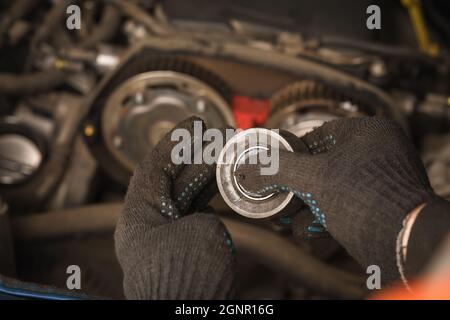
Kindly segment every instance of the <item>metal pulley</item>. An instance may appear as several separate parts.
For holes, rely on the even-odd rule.
[[[253,128],[241,132],[237,134],[226,143],[219,156],[217,164],[216,175],[219,191],[227,205],[237,213],[248,218],[256,219],[273,217],[279,215],[292,213],[301,207],[301,202],[295,198],[293,192],[284,192],[274,191],[267,194],[260,194],[247,190],[237,179],[236,173],[240,166],[244,164],[261,164],[261,174],[276,174],[279,168],[279,150],[294,151],[288,141],[275,130],[271,130],[259,128]]]

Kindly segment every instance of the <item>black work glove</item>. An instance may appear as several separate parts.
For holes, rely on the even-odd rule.
[[[198,212],[206,205],[217,188],[215,180],[215,166],[206,164],[196,165],[174,165],[171,159],[172,148],[179,142],[171,141],[171,133],[168,133],[156,147],[137,167],[131,180],[126,197],[124,207],[116,228],[115,237],[116,253],[124,274],[124,289],[126,297],[130,299],[226,299],[231,292],[234,276],[234,248],[226,229],[217,216]],[[187,129],[193,138],[194,121],[202,121],[198,118],[191,118],[178,125],[175,129]],[[190,152],[202,152],[204,145],[200,142],[201,149]]]
[[[402,227],[402,220],[411,210],[435,197],[428,180],[425,170],[417,152],[405,133],[392,121],[380,118],[348,118],[329,122],[305,136],[299,141],[307,152],[290,152],[280,151],[280,162],[278,174],[271,176],[261,176],[258,165],[243,165],[237,172],[239,181],[246,189],[263,194],[275,191],[292,191],[308,205],[317,223],[326,228],[332,236],[342,244],[352,256],[364,266],[377,265],[381,268],[383,282],[389,282],[399,277],[396,261],[396,238]],[[293,224],[294,233],[302,234],[306,225],[295,220]],[[304,216],[299,216],[296,220],[304,220]]]

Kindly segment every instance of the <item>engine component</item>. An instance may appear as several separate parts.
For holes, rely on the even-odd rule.
[[[4,184],[14,184],[20,182],[36,171],[42,160],[42,155],[37,146],[29,139],[23,136],[15,134],[4,134],[0,136],[0,149],[2,154],[6,154],[6,157],[2,157],[1,161],[0,182]]]
[[[207,126],[217,128],[235,124],[229,105],[229,90],[226,84],[219,78],[205,69],[189,61],[179,58],[159,57],[144,55],[139,55],[128,60],[124,61],[122,67],[111,79],[105,90],[101,91],[94,102],[89,123],[85,128],[85,134],[97,158],[102,157],[106,160],[98,162],[117,180],[126,184],[130,174],[139,160],[155,146],[163,135],[169,131],[179,122],[191,116],[196,115],[202,118]]]
[[[291,132],[300,137],[320,126],[325,122],[341,117],[360,116],[364,114],[369,115],[377,114],[376,110],[372,111],[366,108],[364,109],[355,101],[340,94],[326,86],[317,82],[309,80],[302,80],[289,85],[274,95],[271,100],[271,113],[266,125],[270,128],[280,128]]]
[[[92,67],[100,73],[102,74],[112,70],[116,68],[120,61],[122,52],[121,48],[105,45],[98,45],[95,49],[79,47],[73,47],[65,48],[61,49],[58,53],[58,58],[57,63],[67,63],[67,64],[80,62]]]
[[[324,292],[326,296],[333,297],[349,298],[364,297],[367,293],[365,287],[365,278],[356,273],[351,273],[326,264],[306,248],[296,245],[287,238],[255,225],[223,217],[221,219],[228,229],[239,252],[253,252],[256,259],[263,261],[265,265],[269,265],[280,274],[286,274],[296,282],[303,283],[312,289]],[[113,232],[123,205],[119,203],[107,203],[30,215],[13,218],[11,225],[18,243],[33,243],[57,239],[66,238],[74,234],[87,236],[102,233]]]
[[[44,159],[45,151],[44,139],[39,134],[28,127],[21,124],[13,120],[7,120],[0,124],[0,184],[5,185],[15,185],[23,182],[35,174],[40,167]]]
[[[139,160],[143,158],[147,152],[155,146],[163,136],[179,122],[193,115],[197,115],[205,119],[208,126],[215,127],[220,127],[228,123],[234,123],[227,103],[215,90],[205,83],[191,76],[177,72],[169,71],[152,71],[139,74],[127,80],[116,89],[108,100],[102,115],[102,122],[103,136],[109,150],[125,167],[131,171]]]
[[[116,36],[121,24],[122,14],[121,16],[120,10],[113,5],[109,4],[105,4],[99,23],[95,26],[90,34],[82,41],[81,45],[84,47],[94,47],[101,43],[106,42],[112,40]]]
[[[14,133],[25,137],[28,139],[15,139],[16,144],[20,141],[20,148],[16,145],[12,146],[6,143],[4,145],[6,151],[1,153],[9,157],[13,150],[18,150],[29,157],[33,156],[34,162],[32,167],[26,166],[24,172],[14,175],[15,179],[6,178],[9,184],[0,183],[0,192],[14,213],[18,210],[25,212],[30,209],[37,210],[45,205],[47,201],[61,180],[67,166],[71,148],[83,114],[81,110],[81,100],[79,96],[68,93],[61,93],[53,95],[45,95],[39,98],[30,99],[16,110],[14,116],[5,118],[10,119],[24,127],[19,132],[15,126],[11,131],[11,125],[2,126],[6,134]],[[16,155],[15,160],[20,159],[22,164],[25,159]],[[42,154],[38,163],[39,157],[37,150]],[[11,136],[7,137],[11,142]],[[24,197],[28,201],[23,201]]]
[[[235,126],[229,105],[240,128],[265,127],[289,130],[281,133],[282,148],[298,150],[295,136],[301,136],[331,119],[369,115],[387,116],[397,121],[420,147],[431,184],[437,194],[450,200],[450,118],[448,41],[442,41],[449,37],[448,1],[435,0],[421,1],[431,38],[420,40],[422,51],[418,50],[414,30],[405,9],[396,2],[381,4],[384,14],[382,31],[369,31],[361,20],[361,28],[355,28],[354,21],[365,12],[366,4],[342,3],[329,0],[318,3],[285,1],[274,6],[268,0],[244,6],[234,3],[165,1],[18,0],[0,3],[0,234],[0,273],[32,282],[66,286],[65,266],[74,263],[83,269],[83,292],[123,299],[122,275],[114,253],[113,232],[121,205],[98,204],[122,201],[132,168],[176,122],[192,115],[201,116],[209,127]],[[238,280],[238,298],[343,298],[364,297],[367,275],[332,238],[315,241],[292,241],[286,223],[292,212],[307,208],[288,192],[265,191],[263,195],[252,193],[239,183],[243,177],[234,174],[239,165],[268,150],[268,144],[251,145],[234,139],[234,144],[228,146],[232,156],[218,166],[217,182],[227,207],[220,197],[209,203],[221,217],[235,210],[235,218],[250,217],[252,225],[224,219],[238,251],[239,261]],[[67,5],[77,4],[81,10],[81,28],[67,29]],[[344,7],[348,19],[336,19],[336,9]],[[266,129],[253,129],[256,136],[267,136]],[[52,211],[48,214],[30,215],[30,211]],[[6,280],[0,291],[12,288]],[[318,9],[312,22],[307,16]],[[205,191],[215,192],[215,184]],[[108,272],[103,272],[103,265],[109,265]],[[96,205],[74,209],[89,203]]]
[[[273,130],[258,128],[252,128],[239,133],[229,140],[221,152],[218,159],[216,173],[217,184],[220,192],[227,205],[236,212],[246,217],[256,219],[272,217],[278,214],[287,214],[300,207],[300,202],[294,198],[292,192],[286,192],[280,193],[274,192],[264,195],[256,194],[247,190],[239,183],[235,174],[240,165],[247,163],[257,163],[258,159],[264,165],[276,166],[275,170],[278,170],[277,163],[278,159],[274,151],[280,149],[282,150],[293,151],[293,149],[286,139]],[[263,161],[262,158],[263,153],[267,161]]]
[[[50,70],[46,71],[36,72],[22,75],[7,73],[0,73],[0,94],[7,95],[20,95],[33,94],[49,90],[62,84],[66,78],[63,72],[55,70]]]
[[[16,22],[31,11],[39,4],[40,0],[19,0],[11,3],[10,8],[9,6],[7,14],[3,15],[0,24],[0,47],[3,45],[8,34],[8,31],[14,24]]]

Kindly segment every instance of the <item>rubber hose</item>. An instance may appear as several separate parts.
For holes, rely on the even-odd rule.
[[[104,9],[99,23],[95,28],[92,34],[86,39],[82,42],[81,47],[90,47],[94,46],[99,43],[107,42],[114,38],[121,24],[122,16],[120,12],[116,6],[106,4]]]
[[[440,63],[435,59],[433,59],[412,48],[401,46],[390,46],[377,43],[357,40],[348,38],[336,37],[327,36],[320,39],[320,43],[324,46],[335,47],[348,48],[381,55],[399,58],[410,59],[414,59],[422,62],[428,64],[436,66]]]
[[[52,7],[47,13],[43,21],[38,28],[31,41],[31,46],[34,47],[39,43],[47,39],[55,30],[59,30],[60,28],[59,24],[62,22],[66,14],[67,7],[72,4],[74,4],[74,0],[62,0],[55,3]]]
[[[22,18],[28,14],[32,10],[42,1],[40,0],[14,0],[12,4],[8,9],[6,13],[4,13],[0,22],[0,48],[2,45],[2,41],[3,37],[7,34],[9,29],[14,23],[16,21]]]
[[[230,233],[238,252],[245,251],[250,251],[259,262],[277,271],[287,275],[297,282],[311,289],[324,294],[329,297],[348,299],[363,298],[366,294],[364,287],[365,283],[363,279],[350,273],[340,270],[328,265],[314,257],[282,236],[259,227],[225,218],[221,218]],[[54,212],[13,217],[12,221],[13,235],[16,241],[23,242],[47,241],[59,238],[89,233],[112,233],[122,208],[122,204],[102,204],[73,209],[61,210]]]
[[[249,224],[239,222],[229,219],[222,219],[239,251],[243,249],[252,253],[258,261],[270,268],[287,275],[292,279],[310,289],[334,298],[353,299],[365,297],[366,293],[364,288],[365,282],[359,277],[328,265],[314,257],[295,244],[275,233]]]
[[[44,92],[52,89],[63,83],[66,77],[63,72],[55,70],[48,71],[42,71],[33,73],[23,74],[0,73],[0,94],[5,95],[13,96],[34,94],[40,92]]]
[[[163,36],[169,34],[170,32],[167,25],[164,26],[157,21],[150,15],[145,12],[142,8],[135,4],[129,1],[125,0],[111,0],[112,3],[118,7],[123,14],[133,19],[142,24],[146,27],[152,32],[157,35],[161,35]]]

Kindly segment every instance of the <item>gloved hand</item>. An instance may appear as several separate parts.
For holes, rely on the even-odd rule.
[[[381,268],[383,282],[389,282],[399,277],[396,261],[396,238],[402,227],[402,220],[411,210],[435,197],[430,185],[423,165],[414,147],[402,130],[392,121],[380,118],[349,118],[331,121],[318,128],[298,141],[307,152],[290,152],[280,151],[280,161],[278,174],[271,176],[261,176],[258,165],[242,165],[236,174],[244,188],[262,194],[275,191],[292,191],[308,205],[317,222],[324,226],[334,238],[340,242],[354,258],[364,266],[377,265]],[[299,222],[305,218],[299,215],[293,223],[294,233],[303,233],[305,224]]]
[[[206,164],[196,165],[174,165],[171,159],[172,149],[179,141],[171,141],[171,131],[160,142],[156,147],[137,167],[132,178],[126,195],[124,207],[116,228],[115,237],[116,252],[124,274],[124,289],[126,297],[132,299],[226,299],[232,291],[235,263],[234,258],[233,245],[225,227],[215,215],[198,212],[204,208],[217,188],[215,180],[215,166]],[[175,129],[187,129],[193,138],[194,121],[202,121],[198,118],[191,118],[178,125]],[[192,156],[197,152],[202,152],[204,145],[200,142],[200,149],[191,151]],[[191,146],[197,145],[192,141]]]

